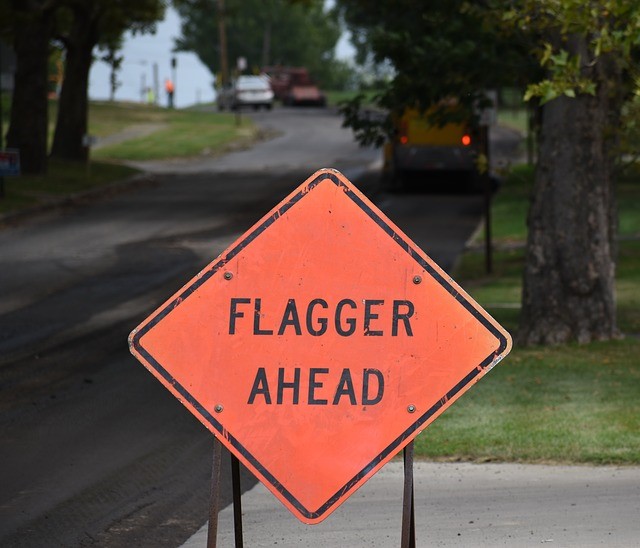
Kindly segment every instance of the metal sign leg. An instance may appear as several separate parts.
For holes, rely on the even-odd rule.
[[[401,548],[415,548],[416,544],[415,537],[415,522],[414,499],[413,470],[414,442],[412,441],[404,448],[404,484],[403,507],[402,527]]]
[[[218,439],[214,437],[212,472],[209,518],[207,542],[207,548],[216,548],[217,541],[218,514],[219,510],[220,490],[221,462],[222,446]]]
[[[240,465],[239,461],[235,455],[231,455],[232,479],[233,496],[234,516],[235,548],[243,548],[242,510],[241,505]]]

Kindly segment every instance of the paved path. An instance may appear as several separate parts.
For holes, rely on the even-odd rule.
[[[169,124],[161,123],[143,123],[129,126],[121,131],[98,139],[96,143],[93,147],[93,150],[121,143],[133,139],[144,137],[163,129],[167,128]]]
[[[415,470],[416,546],[479,547],[530,547],[543,545],[582,548],[599,546],[631,548],[640,544],[640,467],[544,466],[540,465],[445,463],[416,462]],[[403,477],[401,462],[393,461],[386,466],[322,523],[314,526],[304,525],[294,517],[259,483],[242,497],[244,545],[248,547],[304,547],[309,548],[400,547]],[[219,514],[218,548],[234,547],[233,509],[230,505]],[[207,524],[184,544],[183,548],[202,548],[206,546]]]

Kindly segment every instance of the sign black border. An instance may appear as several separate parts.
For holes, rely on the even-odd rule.
[[[304,517],[314,520],[318,519],[349,492],[383,460],[400,449],[400,445],[426,422],[449,400],[454,397],[502,354],[508,346],[507,338],[436,270],[399,234],[351,188],[343,183],[337,175],[324,170],[308,184],[303,186],[288,201],[284,202],[214,264],[209,270],[178,294],[155,314],[143,327],[131,336],[131,345],[161,377],[165,379],[200,415],[218,434],[228,440],[231,446],[245,459]],[[442,286],[499,341],[499,348],[487,356],[479,365],[475,367],[444,396],[395,439],[365,467],[352,478],[315,511],[308,510],[229,432],[179,383],[171,375],[141,344],[140,339],[174,309],[182,303],[203,284],[270,227],[281,216],[300,201],[324,180],[329,180],[344,190],[345,194],[430,275]]]

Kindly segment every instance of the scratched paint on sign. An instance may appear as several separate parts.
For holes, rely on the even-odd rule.
[[[326,169],[315,173],[142,323],[130,336],[131,351],[301,521],[314,524],[324,519],[389,460],[507,354],[511,347],[510,335],[338,171]]]

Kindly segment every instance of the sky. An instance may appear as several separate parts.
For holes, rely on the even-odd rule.
[[[164,82],[166,78],[174,79],[174,103],[179,109],[194,104],[212,102],[215,98],[212,75],[194,53],[173,53],[174,39],[180,36],[180,19],[174,8],[167,8],[164,20],[157,25],[156,34],[136,35],[126,34],[123,48],[120,54],[124,56],[122,67],[118,74],[118,80],[122,83],[115,95],[116,100],[139,102],[147,100],[143,88],[154,87],[154,66],[157,66],[158,95],[156,99],[160,105],[167,105],[167,97],[164,91]],[[109,100],[110,90],[110,68],[106,63],[96,60],[92,66],[89,85],[89,97],[93,100]],[[346,37],[342,37],[337,48],[337,56],[344,59],[350,57],[353,51]],[[176,58],[175,79],[171,66],[172,57]]]
[[[116,92],[115,100],[139,102],[146,99],[142,89],[146,87],[154,87],[154,64],[157,68],[159,93],[158,100],[159,104],[166,104],[167,99],[164,90],[164,78],[173,78],[171,63],[172,56],[176,58],[174,103],[179,108],[202,102],[212,102],[215,96],[212,85],[213,77],[209,71],[193,53],[173,53],[174,39],[180,36],[180,20],[176,10],[169,8],[163,21],[158,24],[156,34],[134,35],[126,33],[123,48],[120,54],[124,56],[122,67],[118,74],[121,85]],[[89,97],[94,100],[108,99],[110,94],[110,67],[102,61],[95,61],[91,69],[89,87]]]

